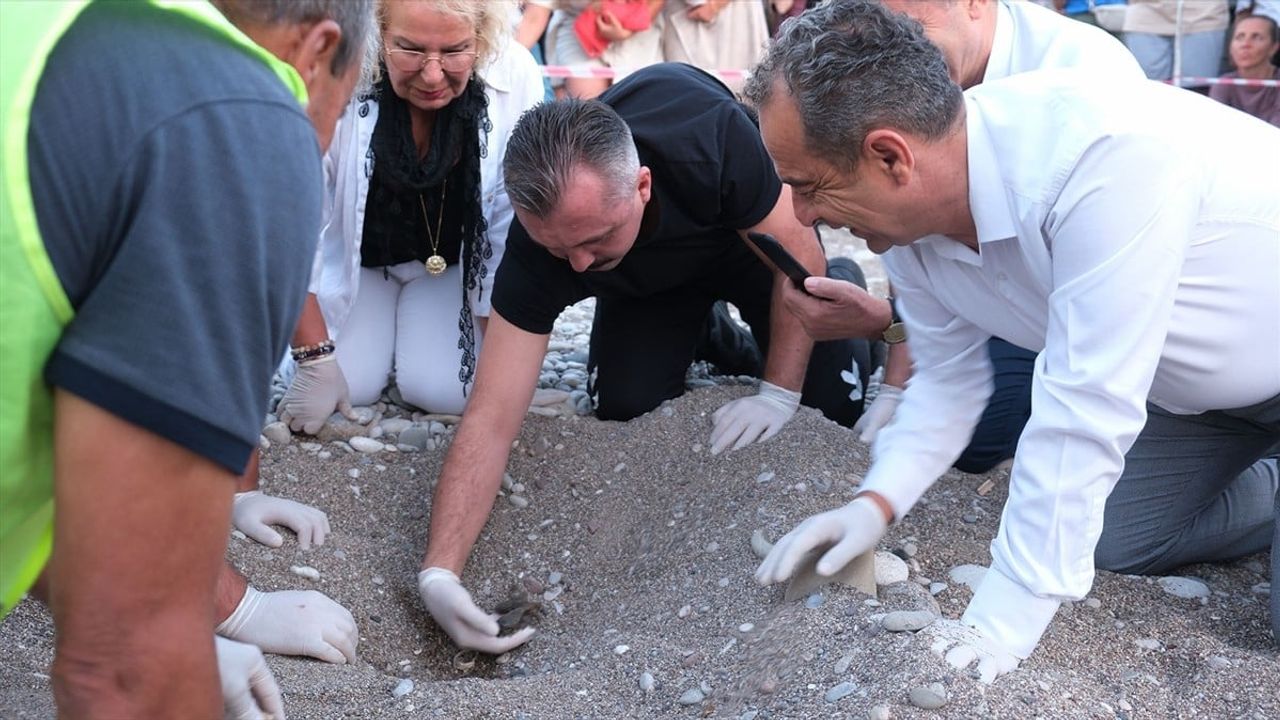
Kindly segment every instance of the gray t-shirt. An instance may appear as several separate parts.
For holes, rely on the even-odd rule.
[[[46,381],[240,474],[257,442],[273,370],[285,350],[300,311],[321,219],[322,173],[315,130],[297,102],[265,64],[188,19],[143,3],[91,3],[52,52],[35,97],[28,141],[31,182],[39,226],[47,251],[76,313],[45,369]]]

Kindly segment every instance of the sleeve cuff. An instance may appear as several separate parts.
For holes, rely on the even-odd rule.
[[[1059,600],[1038,596],[992,566],[986,574],[962,618],[962,622],[974,627],[1019,658],[1024,660],[1033,652],[1060,605]]]

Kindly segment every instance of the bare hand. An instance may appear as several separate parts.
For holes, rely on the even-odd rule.
[[[784,282],[783,300],[786,307],[798,320],[808,335],[816,341],[855,338],[876,338],[888,327],[892,319],[892,312],[887,300],[874,297],[857,285],[846,281],[814,276],[805,279],[805,293]]]
[[[602,8],[597,17],[596,23],[597,29],[600,35],[611,42],[616,42],[624,40],[632,36],[633,32],[622,26],[621,22],[614,14]]]

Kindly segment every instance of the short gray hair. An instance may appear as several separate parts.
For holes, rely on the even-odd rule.
[[[215,7],[235,24],[247,24],[268,27],[283,24],[296,24],[332,20],[339,26],[341,37],[330,67],[331,74],[336,77],[345,74],[353,61],[362,63],[362,72],[368,72],[370,50],[379,47],[375,10],[378,0],[211,0]]]
[[[936,46],[926,38],[919,22],[886,9],[879,2],[864,0],[833,0],[787,21],[744,87],[744,96],[758,108],[770,101],[777,81],[781,78],[796,103],[804,128],[806,148],[815,156],[829,158],[845,169],[855,168],[861,145],[870,131],[887,127],[918,135],[928,140],[937,140],[951,131],[959,120],[963,104],[962,90],[951,81],[945,60]]]
[[[597,100],[571,99],[541,103],[523,114],[510,135],[503,166],[506,188],[512,205],[541,218],[549,216],[557,207],[573,171],[580,167],[588,168],[601,176],[613,193],[606,201],[615,199],[625,194],[636,179],[640,168],[637,150],[629,126],[611,107]]]

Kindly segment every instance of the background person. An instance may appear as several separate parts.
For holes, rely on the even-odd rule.
[[[1264,80],[1280,80],[1280,69],[1271,61],[1280,49],[1280,31],[1275,20],[1267,16],[1258,14],[1241,16],[1233,23],[1229,52],[1235,71],[1225,74],[1223,78],[1240,78]],[[1280,128],[1280,87],[1255,87],[1220,84],[1211,86],[1209,93],[1211,98],[1242,111]]]
[[[327,0],[278,4],[269,24],[235,23],[237,2],[222,0],[214,7],[202,3],[161,8],[151,3],[2,3],[0,94],[6,129],[22,142],[4,147],[5,209],[0,214],[1,289],[0,356],[5,359],[0,481],[5,499],[0,516],[0,603],[7,612],[49,561],[44,585],[58,634],[51,684],[61,713],[76,717],[213,717],[220,713],[218,674],[232,711],[279,710],[279,696],[257,649],[230,642],[213,643],[214,585],[226,541],[233,486],[256,444],[272,371],[298,313],[308,271],[296,258],[311,255],[320,226],[322,178],[319,159],[358,76],[371,3]],[[156,315],[164,307],[178,320]]]
[[[1150,80],[1170,80],[1173,72],[1175,38],[1181,32],[1181,77],[1217,77],[1220,72],[1229,19],[1228,0],[1197,0],[1191,3],[1180,0],[1129,0],[1123,30],[1124,43],[1136,58]]]

